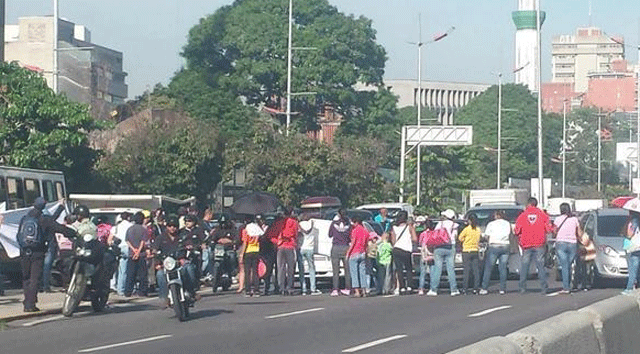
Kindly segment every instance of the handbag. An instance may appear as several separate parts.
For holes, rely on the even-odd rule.
[[[451,239],[449,233],[445,228],[442,227],[434,230],[425,230],[421,235],[422,241],[423,239],[423,244],[427,246],[432,248],[451,243]]]

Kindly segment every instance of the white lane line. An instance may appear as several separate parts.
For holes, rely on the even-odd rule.
[[[65,317],[62,315],[57,315],[59,316],[55,316],[48,318],[38,320],[22,324],[23,327],[29,327],[34,326],[38,324],[44,323],[52,321],[56,321],[57,320],[62,319]]]
[[[355,352],[376,346],[382,344],[407,337],[406,333],[401,335],[396,335],[385,338],[380,339],[353,347],[342,350],[343,353],[351,353]]]
[[[156,340],[164,339],[172,337],[172,335],[162,335],[153,337],[141,339],[125,342],[107,345],[102,346],[98,347],[84,349],[77,351],[80,353],[88,353],[108,349],[124,346],[141,343],[148,342]]]
[[[489,314],[493,312],[499,311],[501,310],[508,309],[512,307],[511,305],[503,305],[505,306],[501,306],[494,308],[488,309],[480,312],[468,315],[468,317],[477,317]]]
[[[286,317],[301,314],[312,312],[321,311],[325,309],[323,308],[313,308],[311,309],[310,309],[298,311],[267,316],[266,315],[265,319],[272,319]]]

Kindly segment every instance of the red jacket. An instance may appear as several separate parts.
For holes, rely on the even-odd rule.
[[[514,231],[519,240],[519,245],[524,249],[544,246],[546,242],[546,234],[552,231],[552,227],[548,215],[537,207],[528,206],[517,219]]]
[[[295,249],[297,245],[296,239],[298,234],[298,223],[296,219],[289,217],[288,219],[287,217],[279,237],[278,246],[279,247],[287,249]]]

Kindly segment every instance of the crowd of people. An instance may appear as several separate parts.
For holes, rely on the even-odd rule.
[[[568,204],[561,205],[561,215],[551,222],[548,215],[537,207],[537,200],[532,198],[513,226],[498,209],[483,231],[475,214],[470,214],[462,223],[452,209],[443,210],[440,221],[431,224],[425,217],[410,218],[406,211],[399,211],[392,221],[384,209],[374,218],[383,228],[381,235],[366,228],[363,220],[356,216],[350,218],[344,208],[339,209],[328,230],[332,245],[330,255],[333,276],[330,296],[406,295],[414,293],[437,297],[442,273],[446,271],[451,297],[464,293],[485,295],[489,293],[490,276],[497,262],[499,277],[499,295],[507,292],[507,263],[514,254],[513,247],[516,241],[522,269],[528,270],[531,262],[535,263],[542,293],[548,292],[546,261],[548,254],[548,234],[555,239],[555,250],[562,275],[562,293],[570,293],[574,287],[585,288],[589,286],[586,272],[595,255],[593,243],[582,230],[578,218],[573,216]],[[156,290],[165,305],[167,296],[166,282],[161,263],[155,257],[158,251],[169,252],[184,244],[199,251],[200,256],[187,268],[188,281],[185,287],[192,295],[202,282],[211,281],[214,245],[220,245],[235,255],[231,262],[237,263],[238,293],[253,297],[275,294],[286,295],[319,295],[314,258],[318,246],[319,230],[308,215],[297,215],[289,207],[268,224],[263,215],[247,216],[241,225],[221,216],[214,227],[213,213],[209,210],[200,215],[197,210],[183,208],[178,215],[166,215],[162,209],[132,213],[125,212],[118,216],[114,225],[99,217],[95,226],[98,240],[106,245],[119,244],[121,257],[111,283],[111,290],[122,296],[147,296]],[[43,214],[44,202],[40,197],[28,214],[37,219],[48,241],[35,248],[25,247],[21,250],[26,311],[36,310],[38,284],[43,280],[44,292],[50,289],[50,271],[49,252],[58,251],[57,246],[64,237],[75,237],[76,232],[55,222],[63,206],[50,216]],[[634,289],[640,262],[640,213],[631,212],[626,234],[629,268],[628,292]],[[461,289],[455,277],[455,255],[461,251],[463,272]],[[414,292],[414,256],[418,245],[419,255],[417,288]],[[520,272],[519,292],[527,292],[527,271]],[[67,220],[78,231],[80,220]],[[575,261],[576,279],[572,282],[572,266]],[[296,270],[299,289],[295,288]],[[81,215],[87,223],[89,214]],[[340,280],[343,269],[344,283]]]

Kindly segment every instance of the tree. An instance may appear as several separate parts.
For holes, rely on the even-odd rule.
[[[69,101],[65,96],[55,94],[47,85],[45,80],[37,73],[24,69],[15,63],[0,63],[0,143],[0,158],[3,164],[22,167],[59,170],[64,171],[70,191],[86,191],[90,184],[93,166],[99,153],[89,147],[88,132],[101,126],[89,115],[89,106]]]

